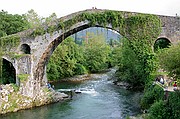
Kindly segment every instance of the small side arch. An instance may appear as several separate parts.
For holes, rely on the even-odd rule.
[[[31,54],[31,49],[29,45],[27,44],[22,44],[20,48],[20,51],[25,54]]]
[[[157,51],[159,49],[168,48],[171,44],[170,40],[169,39],[164,37],[161,37],[157,39],[154,44],[154,51]]]
[[[16,77],[16,71],[12,63],[6,59],[4,57],[3,59],[2,72],[2,76],[1,83],[4,84],[8,84],[12,83],[17,84]]]

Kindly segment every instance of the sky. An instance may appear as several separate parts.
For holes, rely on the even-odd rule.
[[[91,9],[92,7],[96,7],[98,9],[106,9],[123,11],[127,11],[145,13],[156,14],[161,15],[172,16],[176,16],[176,13],[179,17],[180,15],[180,0],[0,0],[0,9],[12,14],[22,14],[27,13],[28,10],[33,9],[37,12],[39,16],[46,17],[47,17],[53,13],[56,13],[57,16],[60,17],[67,15],[71,13],[77,12],[82,10]]]

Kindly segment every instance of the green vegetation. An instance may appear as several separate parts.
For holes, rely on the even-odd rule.
[[[49,32],[47,33],[52,33],[54,31],[60,30],[60,29],[64,30],[68,29],[73,25],[79,22],[79,21],[83,21],[87,20],[91,23],[89,23],[90,26],[94,26],[97,22],[100,25],[104,26],[111,23],[113,28],[118,27],[121,29],[124,23],[124,19],[122,15],[122,12],[119,12],[107,10],[105,12],[99,13],[84,13],[78,14],[74,17],[71,19],[63,21],[61,19],[58,21],[55,19],[57,15],[53,14],[48,18],[46,18],[46,21],[48,22],[42,23],[48,25],[48,28],[46,28],[42,25],[39,25],[40,22],[36,23],[38,24],[36,28],[32,34],[30,35],[33,36],[42,35],[44,33]],[[56,25],[52,26],[50,23],[53,21],[56,22]],[[32,13],[36,15],[34,15],[35,19],[38,18],[36,14],[32,12]],[[50,22],[49,21],[48,23],[49,19],[51,19]],[[38,20],[41,21],[41,19]]]
[[[15,85],[17,84],[11,83],[11,85],[16,93],[17,92],[19,91],[19,86]]]
[[[19,78],[20,82],[23,82],[27,80],[29,75],[30,74],[18,74],[17,77]]]
[[[113,67],[119,65],[121,64],[119,63],[122,57],[121,53],[122,47],[122,45],[121,47],[119,43],[116,47],[110,48],[112,49],[110,54],[109,57],[109,62],[111,63],[108,65]],[[123,40],[122,38],[121,40]]]
[[[98,72],[108,68],[109,58],[109,54],[111,51],[110,47],[106,44],[105,39],[103,36],[96,36],[93,34],[89,34],[88,36],[89,38],[85,40],[84,41],[82,45],[75,44],[74,39],[70,37],[69,37],[60,44],[54,52],[50,59],[47,67],[47,71],[48,75],[47,75],[49,80],[58,80],[66,77],[70,77],[74,75],[78,75],[83,74],[90,72]]]
[[[88,39],[85,40],[83,44],[84,54],[85,60],[85,64],[84,64],[87,69],[91,72],[98,72],[108,68],[109,59],[109,55],[111,50],[109,45],[106,44],[105,38],[101,35],[96,36],[92,34],[87,34]]]
[[[156,38],[157,38],[161,31],[160,29],[161,25],[161,22],[158,17],[150,15],[140,15],[142,14],[130,17],[125,20],[125,29],[124,33],[126,37],[123,41],[121,56],[122,57],[120,61],[119,62],[119,69],[117,73],[118,76],[120,81],[124,81],[129,83],[134,87],[139,86],[137,87],[142,87],[148,82],[153,79],[152,78],[151,79],[152,75],[157,69],[157,65],[156,56],[153,51],[152,48],[153,43]]]
[[[158,57],[161,68],[167,71],[169,76],[172,77],[178,81],[178,85],[180,85],[180,61],[179,63],[180,55],[180,44],[176,44],[178,45],[173,45],[168,48],[166,48],[160,51],[158,55]]]
[[[0,22],[1,20],[0,25],[0,37],[2,37],[16,33],[27,29],[28,27],[29,29],[28,25],[28,22],[23,15],[19,15],[17,14],[13,15],[8,13],[8,12],[2,10],[1,12],[0,10]]]
[[[179,106],[180,104],[180,91],[170,92],[169,91],[168,97],[165,98],[162,89],[158,89],[151,84],[149,85],[147,85],[146,90],[145,88],[143,99],[142,97],[141,104],[142,108],[149,110],[148,119],[152,119],[156,118],[161,119],[174,119],[179,118],[180,110]],[[166,48],[162,49],[157,52],[159,67],[160,68],[166,71],[166,72],[169,76],[174,78],[178,83],[179,86],[180,84],[180,75],[179,70],[180,72],[180,66],[179,62],[180,54],[179,55],[180,49],[180,44],[176,44],[178,45],[173,45],[168,48]]]
[[[150,85],[152,86],[149,86],[143,97],[141,102],[143,107],[143,109],[148,109],[149,115],[148,113],[147,119],[174,119],[179,118],[180,110],[180,106],[179,108],[180,102],[180,93],[179,91],[175,92],[169,92],[168,97],[165,101],[164,97],[165,99],[163,92],[164,94],[164,91],[156,86]]]
[[[157,101],[163,100],[164,98],[164,90],[160,87],[159,86],[152,83],[149,83],[146,87],[144,92],[145,92],[143,97],[141,101],[141,105],[142,109],[149,109],[152,105],[154,103]]]
[[[76,74],[82,74],[86,72],[86,71],[83,65],[81,65],[84,59],[84,56],[82,54],[82,48],[78,47],[78,45],[74,43],[74,39],[73,39],[70,37],[65,40],[65,41],[61,43],[61,45],[56,48],[58,49],[56,49],[51,57],[47,66],[48,79],[53,80],[58,80],[58,79],[72,76]],[[79,72],[75,72],[76,69]]]
[[[2,52],[7,52],[11,50],[11,48],[16,47],[20,44],[20,37],[17,35],[11,35],[4,37],[0,38],[0,42],[1,40],[0,45],[0,46],[2,49],[1,48]]]

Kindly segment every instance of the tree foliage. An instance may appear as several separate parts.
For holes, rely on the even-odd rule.
[[[1,20],[0,25],[0,37],[3,37],[4,36],[13,34],[27,29],[28,27],[28,20],[27,22],[25,18],[24,17],[24,16],[16,14],[14,15],[10,14],[7,12],[2,10],[1,12],[0,10],[0,22]]]
[[[120,66],[118,72],[121,81],[122,80],[131,83],[132,86],[140,86],[138,87],[144,86],[146,82],[151,79],[151,77],[152,73],[156,71],[157,67],[157,64],[155,55],[153,52],[152,48],[154,40],[157,38],[161,31],[160,29],[161,27],[161,22],[158,17],[151,15],[143,15],[139,14],[141,15],[137,15],[129,17],[125,20],[124,29],[123,33],[124,32],[126,39],[123,40],[122,51],[122,58],[120,62]]]
[[[158,57],[161,68],[167,71],[168,73],[169,71],[169,76],[173,77],[178,80],[178,85],[180,82],[179,83],[180,75],[180,59],[179,61],[180,57],[180,44],[176,44],[178,45],[173,45],[168,48],[164,49],[159,52]]]
[[[180,102],[180,92],[178,91],[176,92],[169,92],[169,96],[167,101],[160,100],[155,102],[150,108],[149,111],[149,119],[156,119],[154,118],[163,119],[178,119],[180,116],[180,106],[179,108]]]
[[[117,71],[117,75],[118,75],[120,80],[123,81],[130,83],[130,84],[136,86],[134,85],[138,85],[140,86],[144,84],[145,77],[144,73],[143,66],[138,58],[138,57],[135,52],[135,51],[131,49],[130,42],[129,43],[127,39],[124,39],[124,40],[121,52],[121,58],[119,62],[120,62],[119,65],[119,70]]]
[[[25,19],[27,20],[29,24],[28,23],[29,27],[29,28],[33,28],[40,27],[42,25],[43,19],[44,18],[42,18],[32,9],[30,10],[26,13],[24,15]]]
[[[115,66],[119,66],[121,63],[120,62],[123,57],[122,56],[122,46],[120,46],[120,43],[119,45],[115,47],[111,47],[111,52],[109,57],[110,65],[110,66],[114,67]]]
[[[106,44],[105,38],[101,35],[87,34],[88,39],[85,40],[83,44],[84,53],[85,61],[86,59],[85,65],[91,73],[92,72],[97,72],[108,68],[108,59],[110,51],[110,49],[109,45]]]
[[[82,53],[82,48],[78,47],[77,43],[76,45],[73,38],[69,37],[67,39],[60,44],[54,52],[50,59],[50,60],[47,66],[48,79],[53,80],[58,80],[63,78],[72,76],[76,74],[82,74],[86,72],[86,70],[82,64],[84,61],[84,57]]]
[[[103,36],[102,35],[98,36],[97,36],[93,34],[88,34],[88,39],[84,40],[83,44],[81,45],[75,44],[74,39],[70,37],[69,37],[62,42],[56,49],[51,57],[47,67],[48,79],[53,80],[58,80],[63,78],[86,73],[91,72],[98,72],[108,68],[109,58],[110,49],[109,45],[107,45]]]
[[[156,102],[164,99],[164,90],[160,87],[156,85],[151,82],[146,86],[144,93],[144,94],[141,100],[141,105],[142,109],[148,109]]]

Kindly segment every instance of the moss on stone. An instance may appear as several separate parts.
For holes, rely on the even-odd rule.
[[[31,76],[28,74],[18,74],[17,76],[20,80],[20,82],[26,82],[28,78],[28,76]]]
[[[15,92],[18,92],[19,91],[19,87],[15,84],[11,83],[13,84],[11,84]]]
[[[0,39],[1,43],[0,41],[0,47],[4,48],[2,49],[3,51],[7,51],[7,48],[8,46],[10,50],[11,47],[15,47],[19,46],[20,42],[20,36],[16,34],[12,34],[14,35],[4,36],[6,37],[1,37]]]
[[[15,53],[11,55],[12,58],[19,59],[26,56],[29,56],[29,54],[17,54]]]

